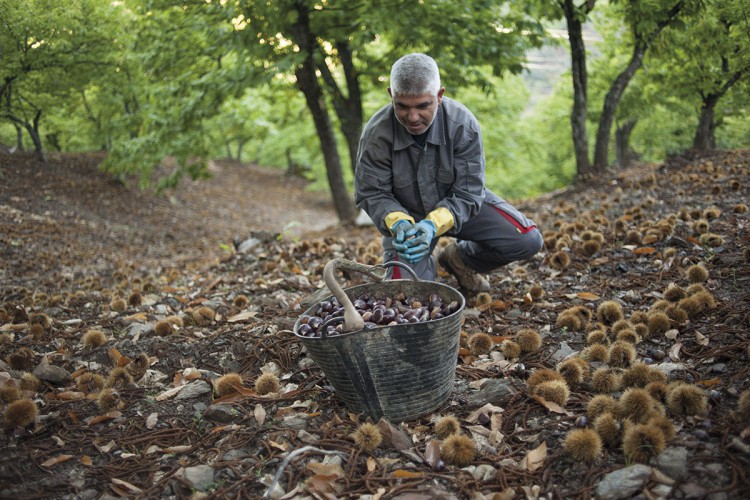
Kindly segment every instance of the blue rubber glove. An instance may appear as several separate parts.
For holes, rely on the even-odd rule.
[[[432,241],[436,233],[436,228],[433,222],[425,219],[415,224],[406,231],[403,245],[394,243],[394,247],[403,259],[413,264],[419,261],[430,253]]]
[[[393,239],[394,243],[402,244],[404,241],[406,232],[412,228],[413,226],[411,222],[405,219],[401,219],[394,224],[391,228],[394,240]]]

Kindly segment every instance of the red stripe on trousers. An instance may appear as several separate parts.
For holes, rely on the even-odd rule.
[[[510,215],[503,211],[497,207],[492,207],[500,214],[514,226],[515,226],[519,233],[526,234],[536,228],[535,224],[527,228],[523,226],[516,220]]]

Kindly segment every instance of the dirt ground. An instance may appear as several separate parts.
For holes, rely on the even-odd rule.
[[[0,441],[0,498],[262,498],[463,498],[747,498],[750,494],[750,280],[748,215],[750,150],[675,157],[660,165],[642,165],[518,204],[544,231],[546,247],[535,258],[492,273],[489,296],[466,296],[455,384],[449,398],[431,413],[405,423],[375,422],[383,443],[370,449],[358,434],[369,417],[351,413],[292,329],[303,310],[325,297],[322,269],[334,257],[376,265],[381,257],[378,237],[371,227],[340,227],[327,194],[308,192],[306,181],[280,172],[227,161],[213,162],[211,180],[183,183],[160,197],[98,171],[100,154],[51,155],[46,166],[25,155],[0,155],[0,407],[4,425]],[[443,417],[456,417],[457,431],[471,441],[456,450],[437,424]],[[542,340],[518,355],[511,343],[527,335],[532,329]],[[613,420],[608,434],[592,400],[598,397]],[[368,277],[346,274],[347,285],[370,282]],[[439,282],[457,288],[454,278],[441,271]],[[606,302],[617,303],[615,318],[602,311]],[[259,381],[265,373],[273,388],[267,395]],[[541,386],[542,376],[563,380]],[[602,386],[603,372],[617,382]],[[597,359],[595,343],[607,354]]]

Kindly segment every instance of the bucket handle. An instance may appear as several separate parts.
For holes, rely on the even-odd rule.
[[[363,318],[356,310],[348,296],[344,292],[335,277],[335,270],[355,271],[365,274],[378,281],[383,281],[384,276],[375,272],[376,270],[396,266],[402,267],[409,272],[415,281],[420,281],[411,268],[403,263],[395,261],[385,263],[381,265],[371,266],[341,258],[337,258],[328,262],[325,267],[323,273],[324,281],[329,289],[344,308],[344,323],[342,329],[345,333],[364,329],[365,325]],[[323,333],[325,336],[325,328]]]

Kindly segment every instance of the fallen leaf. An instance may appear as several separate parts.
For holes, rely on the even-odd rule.
[[[157,423],[158,419],[158,413],[154,412],[147,417],[146,422],[146,428],[150,430],[154,428]]]
[[[574,414],[565,409],[556,403],[546,400],[542,397],[537,395],[533,395],[532,398],[541,404],[550,411],[570,416],[574,415]]]
[[[328,475],[316,474],[309,478],[306,483],[306,488],[308,492],[312,494],[315,498],[319,498],[325,500],[336,500],[338,496],[334,484],[337,477],[333,475]]]
[[[92,426],[97,424],[117,418],[123,415],[118,411],[111,411],[106,414],[95,416],[88,421],[88,425]]]
[[[227,424],[229,425],[218,426],[212,429],[211,432],[212,434],[215,433],[234,430],[241,428],[241,426],[237,424]]]
[[[343,477],[345,473],[341,465],[336,463],[332,463],[326,464],[318,462],[311,462],[307,464],[307,468],[317,474],[327,475],[332,476],[339,477]]]
[[[435,469],[437,464],[441,460],[440,443],[438,440],[432,440],[428,442],[424,453],[424,457],[425,461],[431,468]]]
[[[373,457],[369,456],[368,456],[366,461],[367,467],[368,472],[372,472],[376,470],[377,466],[377,462]]]
[[[675,340],[679,334],[679,331],[676,329],[671,329],[666,332],[665,333],[665,337],[670,340]]]
[[[696,341],[699,345],[706,346],[707,346],[709,342],[709,338],[698,331],[695,332],[695,337]]]
[[[542,442],[537,448],[528,452],[523,461],[524,468],[532,472],[537,470],[543,465],[547,455],[547,447],[546,442]]]
[[[254,409],[254,416],[260,426],[262,426],[265,420],[266,416],[266,412],[262,405],[257,403]]]
[[[116,447],[116,442],[115,444],[114,440],[110,440],[109,442],[103,445],[99,445],[98,443],[94,442],[94,446],[102,453],[109,453],[112,449]]]
[[[387,447],[391,446],[400,451],[409,449],[413,447],[413,443],[411,439],[404,431],[390,423],[387,419],[381,418],[377,424],[378,429],[380,430],[383,437],[383,446]]]
[[[676,342],[670,349],[668,354],[669,358],[673,361],[679,361],[679,353],[682,346],[682,342]]]
[[[191,450],[194,447],[191,445],[177,445],[179,446],[175,446],[164,448],[161,451],[164,453],[169,453],[178,454],[186,452]]]
[[[480,408],[472,412],[466,419],[467,422],[473,423],[477,423],[479,418],[481,414],[485,414],[486,416],[490,416],[495,414],[504,412],[504,409],[498,406],[496,406],[490,403],[488,403]]]
[[[596,300],[600,299],[600,296],[596,294],[588,292],[578,292],[577,297],[583,300],[595,301]]]
[[[88,455],[83,455],[80,459],[81,464],[85,466],[92,466],[93,464],[93,462],[90,456]]]
[[[698,381],[697,384],[706,387],[711,387],[722,384],[722,380],[719,377],[705,380]]]
[[[143,493],[143,490],[134,485],[133,484],[123,480],[115,478],[112,478],[111,481],[114,485],[122,486],[134,493]]]
[[[642,247],[632,250],[632,254],[633,253],[637,255],[649,255],[657,252],[657,249],[653,247],[648,246],[646,247]]]
[[[392,477],[397,478],[403,478],[407,479],[412,478],[420,478],[424,476],[424,473],[405,470],[403,469],[397,469],[392,473]]]
[[[162,401],[170,398],[174,396],[180,392],[186,385],[180,385],[180,386],[169,389],[157,395],[155,398],[156,401]]]
[[[62,454],[55,457],[51,458],[47,460],[40,465],[43,467],[51,467],[64,462],[73,458],[73,455]]]
[[[257,316],[258,312],[256,311],[245,311],[234,315],[227,318],[227,322],[232,323],[242,321],[249,319],[253,319]]]

